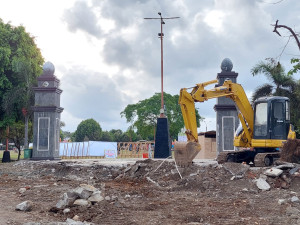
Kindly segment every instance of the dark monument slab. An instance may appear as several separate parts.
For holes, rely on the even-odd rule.
[[[4,151],[3,154],[2,161],[3,163],[8,162],[12,161],[11,160],[10,156],[10,152],[8,151]]]
[[[33,88],[35,93],[35,104],[33,108],[34,114],[34,123],[33,132],[34,136],[33,145],[32,160],[51,160],[60,159],[59,154],[60,123],[60,115],[63,110],[60,106],[60,96],[62,91],[59,87],[59,81],[54,74],[55,69],[53,64],[50,62],[46,62],[43,67],[43,73],[38,79],[38,87]]]
[[[155,139],[155,143],[154,158],[166,158],[170,156],[171,154],[171,146],[169,132],[168,120],[166,117],[162,117],[157,119],[157,126]]]

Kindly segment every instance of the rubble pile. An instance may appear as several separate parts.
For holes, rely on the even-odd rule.
[[[173,160],[155,160],[147,159],[138,161],[133,164],[124,164],[120,166],[106,166],[99,164],[97,160],[86,163],[82,161],[60,161],[56,162],[46,161],[21,161],[11,165],[5,164],[5,168],[0,169],[0,175],[2,179],[0,191],[5,189],[5,193],[10,193],[11,202],[7,202],[2,192],[0,196],[0,210],[5,209],[9,211],[6,205],[11,205],[11,224],[16,224],[13,219],[18,217],[25,222],[20,224],[124,224],[153,224],[157,223],[174,224],[285,224],[295,224],[300,223],[300,164],[281,161],[277,161],[275,166],[264,168],[252,167],[248,165],[228,162],[223,164],[194,164],[186,168],[177,167]]]
[[[282,148],[281,153],[281,160],[284,161],[294,163],[300,163],[300,140],[298,139],[290,139],[286,141]]]

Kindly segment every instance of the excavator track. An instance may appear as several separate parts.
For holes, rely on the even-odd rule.
[[[275,159],[280,158],[280,153],[278,152],[271,152],[267,153],[257,153],[254,159],[254,163],[255,167],[262,167],[271,166],[275,160]]]

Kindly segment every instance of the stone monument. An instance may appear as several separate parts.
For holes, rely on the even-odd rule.
[[[217,98],[217,102],[213,109],[216,111],[216,125],[217,123],[216,132],[216,138],[217,152],[230,151],[234,150],[233,142],[234,140],[234,134],[239,124],[238,113],[235,106],[234,102],[230,99],[225,97]],[[219,80],[218,86],[222,85],[226,79],[230,79],[232,82],[236,83],[237,78],[238,74],[232,71],[233,65],[230,59],[226,58],[221,62],[221,73],[218,73],[217,76],[218,82]]]
[[[43,67],[43,74],[37,78],[38,82],[38,87],[33,88],[35,95],[35,104],[33,107],[34,116],[33,137],[34,135],[33,145],[32,160],[55,160],[60,159],[59,154],[60,123],[60,115],[64,109],[60,107],[60,97],[62,90],[58,88],[60,82],[54,74],[55,69],[53,64],[50,62],[46,62]]]

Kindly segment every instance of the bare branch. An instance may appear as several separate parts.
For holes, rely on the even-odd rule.
[[[298,46],[298,47],[300,51],[300,42],[295,32],[289,27],[285,25],[278,25],[278,20],[277,20],[275,25],[274,26],[273,24],[274,28],[273,32],[277,33],[280,37],[281,36],[279,32],[278,33],[277,28],[284,28],[288,30],[289,32],[290,30],[290,32],[294,38]]]
[[[283,49],[280,54],[277,58],[279,58],[278,61],[280,61],[280,59],[289,42],[291,37],[290,35],[289,38],[287,42],[283,48]]]

